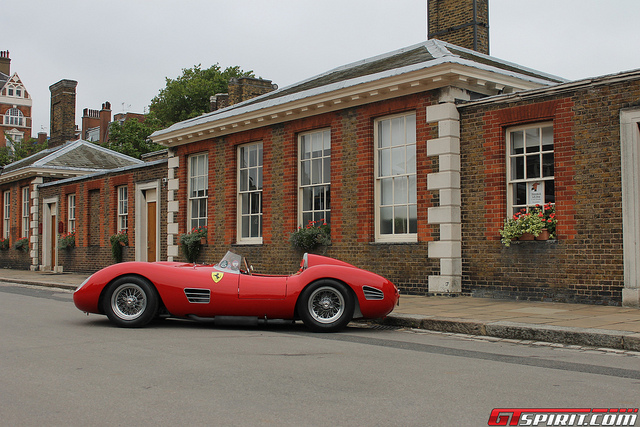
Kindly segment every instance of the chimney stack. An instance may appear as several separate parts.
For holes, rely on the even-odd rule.
[[[428,0],[428,39],[436,39],[489,55],[489,11],[488,0]]]
[[[8,76],[10,76],[10,64],[11,60],[10,59],[9,52],[8,50],[6,51],[0,51],[0,73],[2,73]]]
[[[111,122],[111,107],[110,102],[106,101],[108,102],[103,103],[99,114],[100,122],[100,135],[99,139],[100,143],[105,143],[108,139],[109,130],[109,126]]]
[[[76,93],[77,81],[64,79],[50,86],[51,98],[50,127],[50,147],[58,146],[75,139],[76,133],[75,115],[76,101]]]

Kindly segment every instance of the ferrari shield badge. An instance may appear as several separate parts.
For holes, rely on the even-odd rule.
[[[225,273],[219,272],[213,272],[212,274],[212,278],[215,283],[218,283],[223,278],[224,274]]]

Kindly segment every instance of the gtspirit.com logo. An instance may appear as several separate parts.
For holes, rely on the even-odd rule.
[[[566,409],[511,409],[497,408],[492,410],[488,423],[489,426],[635,426],[638,415],[638,408],[586,409],[588,408]]]

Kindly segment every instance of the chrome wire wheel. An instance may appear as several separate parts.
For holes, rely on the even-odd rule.
[[[341,318],[345,311],[345,300],[342,294],[338,290],[331,286],[322,286],[314,290],[308,300],[308,311],[312,318],[319,323],[326,324],[332,323]]]
[[[137,319],[145,312],[148,300],[146,292],[138,285],[134,283],[124,283],[115,289],[111,296],[111,308],[114,314],[121,319],[127,321],[131,321]]]

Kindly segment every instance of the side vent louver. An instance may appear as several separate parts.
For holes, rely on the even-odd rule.
[[[195,303],[208,304],[210,301],[210,289],[185,288],[184,291],[187,298],[190,303]]]
[[[383,300],[384,298],[384,294],[382,290],[368,286],[363,286],[363,290],[364,294],[366,300]]]

